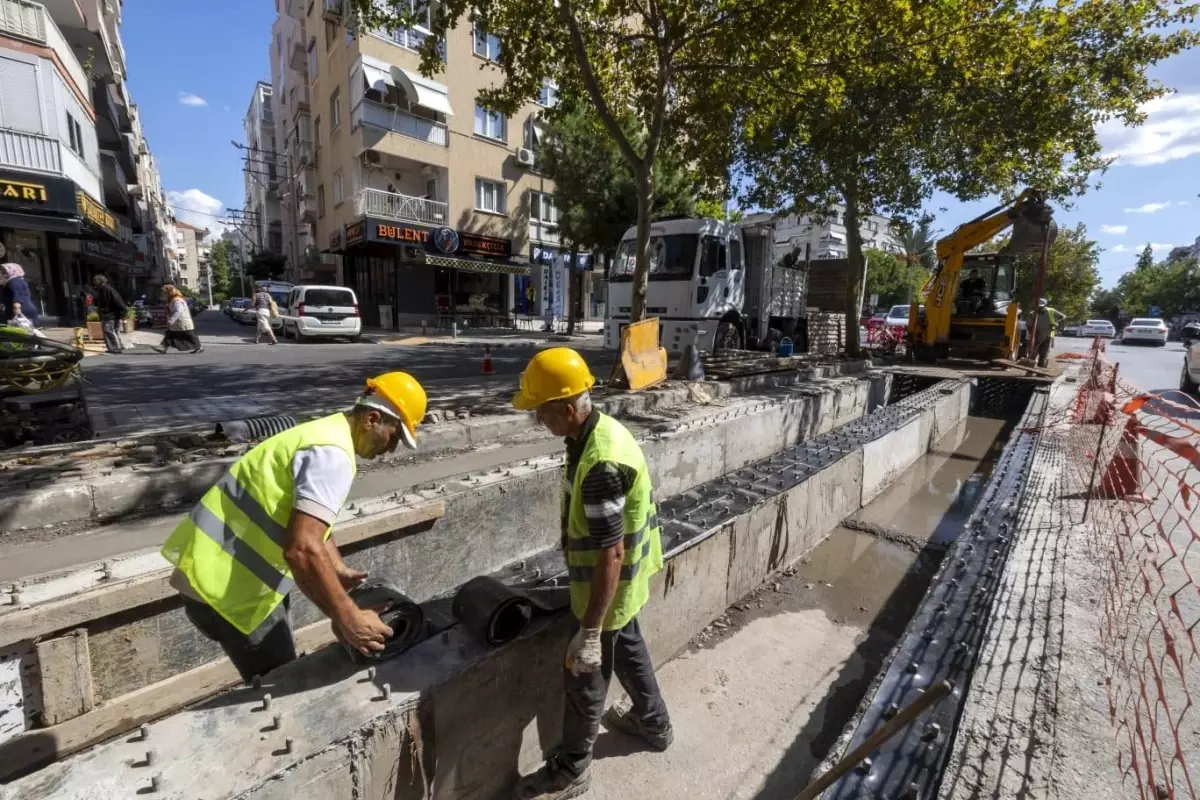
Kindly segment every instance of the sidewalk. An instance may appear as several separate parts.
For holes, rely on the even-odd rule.
[[[364,339],[370,339],[382,344],[411,346],[431,344],[448,345],[490,345],[494,347],[517,346],[538,346],[549,343],[594,343],[597,347],[602,344],[604,320],[590,320],[577,322],[574,335],[568,336],[566,322],[557,322],[552,331],[542,330],[543,324],[542,320],[535,320],[522,327],[508,329],[494,328],[482,329],[460,328],[455,331],[427,326],[407,326],[398,331],[382,329],[364,329]]]

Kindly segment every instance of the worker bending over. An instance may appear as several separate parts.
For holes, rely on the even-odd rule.
[[[347,593],[368,575],[345,564],[330,536],[334,522],[347,497],[356,471],[356,456],[369,460],[394,450],[400,441],[415,449],[415,429],[426,413],[426,392],[408,373],[390,372],[369,380],[352,410],[303,423],[263,441],[237,460],[172,532],[161,553],[176,569],[169,582],[181,595],[186,614],[202,634],[220,644],[246,682],[297,658],[288,614],[290,589],[295,585],[332,620],[337,637],[366,655],[381,650],[392,631],[373,610],[359,609]]]
[[[658,751],[666,750],[674,735],[637,617],[648,598],[650,577],[662,569],[662,549],[649,471],[643,453],[631,434],[622,424],[593,408],[588,394],[595,381],[581,355],[568,348],[552,348],[535,355],[520,378],[520,390],[512,402],[517,409],[535,411],[539,422],[566,441],[567,454],[562,509],[563,547],[568,568],[572,612],[579,623],[565,655],[564,674],[566,697],[561,744],[540,769],[518,781],[514,795],[519,800],[562,800],[583,795],[590,787],[592,753],[602,716],[607,726],[641,738]],[[629,711],[612,708],[603,713],[610,680],[614,672],[633,703]]]

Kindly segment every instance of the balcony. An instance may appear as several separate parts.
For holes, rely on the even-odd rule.
[[[397,134],[443,148],[447,146],[447,128],[445,124],[423,117],[414,115],[397,107],[387,105],[364,99],[351,110],[351,128],[356,129],[361,125]],[[367,149],[373,148],[373,144],[367,143]]]
[[[322,0],[322,15],[324,19],[334,22],[339,22],[342,18],[344,13],[343,8],[344,4],[344,0]]]
[[[289,101],[292,105],[292,119],[295,120],[297,116],[308,114],[310,110],[309,99],[309,93],[307,85],[300,85],[289,88]]]
[[[448,218],[448,204],[416,197],[374,189],[361,189],[355,198],[355,212],[357,216],[369,215],[376,217],[426,225],[445,225]]]
[[[69,77],[80,91],[88,92],[89,81],[73,49],[43,5],[27,0],[0,0],[0,33],[35,42],[50,47],[62,62]]]
[[[0,165],[23,170],[62,174],[62,162],[60,152],[61,145],[58,139],[6,129],[0,129]]]
[[[529,240],[556,245],[561,243],[561,235],[557,225],[553,225],[535,220],[531,220],[529,224]]]

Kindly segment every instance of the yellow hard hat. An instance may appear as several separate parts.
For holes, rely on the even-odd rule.
[[[541,351],[531,359],[520,379],[520,390],[513,398],[513,406],[520,410],[533,410],[546,402],[572,397],[592,388],[596,381],[583,358],[571,348],[557,347]]]
[[[403,437],[406,445],[415,449],[415,429],[425,417],[427,406],[427,395],[420,383],[411,374],[401,371],[393,371],[366,380],[366,392],[357,404],[376,408],[400,419]]]

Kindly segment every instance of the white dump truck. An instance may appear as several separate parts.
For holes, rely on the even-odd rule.
[[[690,342],[704,353],[716,349],[771,349],[784,335],[794,340],[796,328],[804,313],[807,281],[803,262],[791,265],[776,257],[775,225],[772,221],[737,224],[709,218],[681,218],[656,221],[651,225],[649,281],[647,295],[647,315],[660,319],[660,341],[669,354],[679,353]],[[608,276],[608,297],[605,327],[605,348],[618,349],[621,331],[629,322],[635,261],[636,226],[625,233]]]

